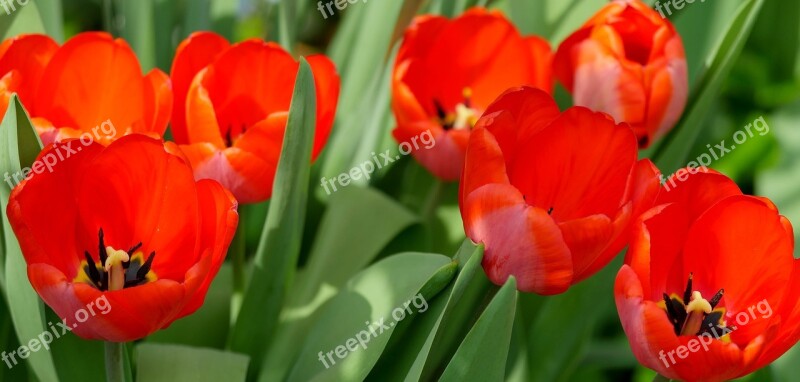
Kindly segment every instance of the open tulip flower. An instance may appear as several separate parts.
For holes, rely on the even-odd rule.
[[[52,171],[34,175],[21,183],[12,192],[7,210],[8,217],[28,266],[28,277],[35,290],[76,334],[84,338],[121,342],[140,339],[193,312],[202,304],[211,281],[221,266],[238,222],[237,204],[232,195],[216,182],[209,180],[195,181],[190,166],[181,158],[168,153],[162,141],[136,134],[121,138],[107,147],[94,143],[55,166]],[[93,315],[84,322],[76,321],[76,311],[104,297],[110,309],[102,315]],[[40,154],[40,158],[54,154],[52,145]]]
[[[395,64],[392,81],[392,107],[398,124],[392,135],[400,143],[409,143],[429,131],[437,144],[429,148],[415,148],[411,153],[425,168],[438,178],[445,181],[454,181],[459,179],[464,163],[464,157],[471,130],[478,118],[493,100],[510,87],[528,85],[551,92],[553,85],[551,74],[551,49],[546,41],[536,36],[524,37],[501,13],[475,7],[452,21],[440,16],[419,16],[406,32]]]
[[[640,0],[613,0],[559,46],[554,59],[554,71],[557,78],[573,95],[575,104],[606,112],[619,121],[627,122],[633,127],[641,146],[646,147],[669,131],[679,119],[687,102],[688,86],[687,66],[682,41],[672,24]]]
[[[511,275],[516,278],[519,290],[547,295],[564,292],[571,285],[591,275],[610,262],[626,243],[630,223],[637,214],[650,207],[659,187],[659,172],[648,159],[637,160],[637,142],[632,130],[627,124],[617,124],[608,115],[581,107],[574,107],[561,114],[551,95],[530,87],[510,90],[489,106],[470,137],[460,188],[460,205],[466,233],[469,238],[485,245],[484,268],[490,280],[501,286]]]
[[[656,199],[657,206],[644,214],[634,228],[625,264],[617,275],[615,290],[618,312],[633,351],[640,363],[668,378],[689,381],[719,381],[738,378],[771,363],[800,339],[800,260],[793,258],[793,227],[768,199],[743,195],[734,182],[719,173],[702,171],[693,174],[670,190],[663,189]]]
[[[4,41],[0,48],[0,106],[5,112],[11,93],[16,92],[26,107],[45,145],[53,142],[71,138],[82,138],[86,141],[95,141],[105,145],[126,134],[139,133],[160,137],[166,129],[172,106],[172,91],[170,79],[162,71],[155,69],[143,76],[137,57],[125,41],[112,38],[110,34],[99,32],[87,32],[76,35],[60,47],[48,36],[35,34],[23,35]]]
[[[269,199],[281,149],[295,80],[300,64],[278,44],[255,39],[248,40],[231,46],[223,37],[210,32],[199,32],[193,34],[179,45],[171,71],[177,103],[172,120],[174,138],[192,164],[197,179],[215,179],[229,189],[241,203],[254,203]],[[311,161],[317,158],[324,147],[331,131],[338,100],[340,81],[334,65],[327,57],[320,55],[306,57],[315,76],[317,96],[317,122]]]

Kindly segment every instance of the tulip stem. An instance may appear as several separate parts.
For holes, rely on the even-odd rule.
[[[231,303],[230,322],[232,328],[235,323],[243,300],[245,286],[245,273],[246,251],[246,240],[244,218],[240,216],[238,226],[229,251],[232,260],[233,274],[233,293],[231,299]]]
[[[125,357],[126,359],[125,343],[106,341],[105,344],[105,365],[107,381],[110,382],[121,382],[132,381],[131,372],[129,366],[126,366]]]
[[[434,179],[434,183],[432,185],[421,210],[420,215],[422,221],[426,221],[430,219],[433,215],[435,211],[439,204],[444,187],[444,182],[438,179]]]
[[[653,380],[653,382],[668,382],[672,380],[660,374],[656,374],[656,375]]]

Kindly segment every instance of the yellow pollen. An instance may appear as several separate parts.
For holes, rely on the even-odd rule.
[[[471,128],[477,121],[479,116],[477,112],[473,109],[469,107],[462,103],[459,103],[456,107],[456,117],[453,126],[454,129],[464,129]]]
[[[124,288],[125,280],[125,270],[122,262],[127,262],[131,259],[127,252],[121,250],[117,250],[109,246],[105,248],[108,256],[104,265],[103,264],[105,271],[109,273],[109,278],[108,282],[109,286],[108,291],[120,290]]]
[[[699,291],[694,291],[692,295],[692,299],[686,308],[687,313],[691,313],[691,312],[696,310],[701,311],[706,314],[710,314],[713,310],[708,300],[704,299]]]

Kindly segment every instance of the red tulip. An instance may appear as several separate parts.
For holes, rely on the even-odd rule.
[[[142,135],[130,135],[113,142],[107,147],[94,143],[58,163],[51,172],[42,172],[25,180],[13,190],[6,210],[28,266],[28,276],[33,287],[42,298],[80,337],[120,342],[140,339],[193,312],[202,304],[211,281],[221,266],[238,222],[237,204],[230,193],[217,183],[209,180],[195,181],[190,167],[182,159],[167,152],[161,141]],[[107,313],[91,315],[84,323],[75,313],[103,298],[110,308]],[[51,145],[40,153],[39,162],[55,154],[60,147]]]
[[[671,23],[639,0],[614,0],[606,5],[580,29],[567,38],[559,47],[554,60],[555,76],[573,95],[575,104],[608,113],[617,120],[627,122],[633,127],[641,146],[645,147],[668,132],[678,121],[686,104],[688,87],[687,66],[681,38]]]
[[[637,143],[632,130],[625,124],[617,125],[609,116],[580,107],[574,107],[562,113],[548,93],[530,88],[510,89],[489,107],[470,137],[460,188],[460,205],[466,233],[473,241],[485,244],[484,268],[491,281],[501,286],[512,274],[516,278],[519,290],[541,294],[557,294],[594,273],[611,261],[627,242],[629,227],[633,219],[650,206],[659,186],[659,172],[649,160],[637,160]]]
[[[229,189],[241,203],[254,203],[269,199],[280,153],[295,80],[300,64],[277,44],[252,39],[230,46],[225,39],[211,32],[199,32],[193,34],[180,44],[171,71],[178,106],[174,110],[172,122],[174,138],[192,164],[197,179],[215,179]],[[323,55],[314,55],[307,58],[315,77],[317,96],[317,121],[312,160],[319,155],[325,144],[332,128],[339,92],[339,78],[333,63]]]
[[[435,176],[445,181],[457,181],[462,171],[467,144],[473,125],[489,104],[507,89],[516,86],[529,85],[551,92],[553,87],[551,75],[551,52],[548,42],[536,36],[525,37],[500,13],[475,7],[452,21],[440,16],[419,16],[406,32],[395,64],[392,82],[392,107],[398,124],[392,134],[399,143],[408,143],[414,157]],[[411,142],[424,134],[431,134],[436,144],[431,147],[419,147]]]
[[[108,33],[89,32],[76,35],[60,47],[46,35],[24,35],[4,41],[0,47],[0,105],[5,112],[10,95],[17,91],[45,145],[58,140],[73,138],[83,138],[85,142],[96,141],[105,145],[122,136],[131,133],[142,133],[160,137],[166,129],[172,104],[171,83],[166,74],[155,68],[143,77],[139,63],[132,49],[122,39],[113,39]]]
[[[767,199],[743,195],[735,183],[723,175],[713,172],[698,172],[668,191],[662,190],[656,201],[657,206],[643,215],[634,228],[625,264],[617,275],[615,293],[619,315],[633,351],[640,363],[669,378],[690,381],[721,381],[741,377],[771,363],[800,339],[800,260],[793,258],[794,240],[792,226]]]

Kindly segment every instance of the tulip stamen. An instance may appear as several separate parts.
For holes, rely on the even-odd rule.
[[[463,101],[455,106],[455,111],[449,114],[438,99],[433,100],[436,110],[438,122],[442,125],[445,130],[456,129],[471,129],[477,122],[481,113],[472,107],[472,92],[471,88],[465,87],[462,92]]]
[[[104,246],[99,254],[101,261],[95,262],[88,250],[84,252],[85,261],[81,262],[78,274],[73,281],[87,283],[102,291],[112,291],[137,286],[157,279],[152,267],[155,255],[154,251],[150,253],[149,257],[145,260],[141,250],[143,243],[139,242],[126,251],[118,250],[110,246]],[[99,234],[99,242],[105,244],[102,228]]]
[[[710,300],[706,300],[699,291],[693,290],[693,274],[690,273],[685,291],[682,296],[663,294],[664,306],[668,318],[674,329],[676,335],[701,335],[707,332],[715,326],[720,327],[724,327],[723,317],[725,312],[724,308],[720,309],[715,309],[724,295],[724,289],[719,290]]]

